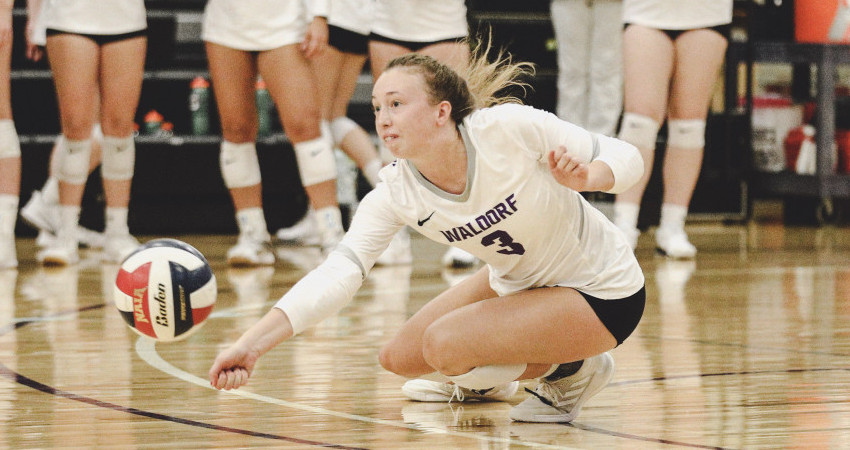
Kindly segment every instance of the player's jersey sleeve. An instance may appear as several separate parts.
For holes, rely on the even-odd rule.
[[[480,110],[470,120],[470,126],[474,127],[491,142],[513,142],[523,149],[526,155],[537,160],[542,164],[547,164],[548,153],[562,145],[567,149],[568,153],[585,163],[597,160],[604,162],[610,167],[614,175],[615,183],[609,193],[619,193],[636,183],[642,175],[644,170],[643,159],[635,147],[621,140],[593,133],[562,119],[551,113],[528,106],[513,104],[506,104]]]
[[[341,242],[325,261],[299,281],[274,306],[285,312],[296,335],[339,311],[351,301],[378,257],[387,247],[395,234],[403,225],[396,217],[392,209],[386,183],[379,183],[377,187],[364,197],[358,208],[347,233]]]

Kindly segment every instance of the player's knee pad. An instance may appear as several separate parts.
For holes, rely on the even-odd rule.
[[[330,127],[331,135],[335,144],[339,145],[348,133],[360,126],[354,121],[346,116],[342,116],[336,118],[330,122]]]
[[[706,124],[705,120],[695,119],[670,119],[668,122],[668,133],[667,146],[676,148],[700,150],[705,146],[705,136]]]
[[[12,120],[0,120],[0,159],[9,158],[16,158],[21,156],[19,138]]]
[[[71,140],[64,138],[57,142],[57,148],[53,159],[57,159],[55,176],[58,180],[72,184],[85,184],[89,173],[89,163],[91,152],[91,139],[79,140]]]
[[[658,122],[650,117],[639,114],[626,112],[623,117],[618,138],[631,144],[641,149],[655,149],[657,136],[660,126]]]
[[[224,140],[221,144],[220,157],[220,167],[225,184],[228,189],[252,186],[260,184],[262,180],[256,148],[256,146],[253,142],[241,143],[235,143]]]
[[[294,151],[296,158],[301,179],[304,186],[309,186],[321,183],[330,180],[335,179],[337,175],[335,158],[332,146],[328,139],[322,137],[294,144]]]
[[[135,154],[135,148],[133,135],[121,138],[112,136],[104,136],[101,146],[102,156],[101,174],[104,179],[117,181],[132,179],[134,174]]]

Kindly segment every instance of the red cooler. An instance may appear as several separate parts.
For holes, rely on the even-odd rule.
[[[795,37],[797,42],[818,43],[850,43],[850,0],[795,0]]]

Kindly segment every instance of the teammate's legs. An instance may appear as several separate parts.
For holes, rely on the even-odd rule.
[[[645,171],[643,176],[636,185],[627,191],[617,195],[614,207],[614,221],[629,239],[633,248],[636,244],[638,236],[637,225],[640,204],[652,171],[657,133],[666,111],[670,80],[674,65],[673,44],[666,34],[658,30],[630,24],[623,33],[624,100],[624,117],[620,130],[619,137],[637,147],[644,159]]]
[[[147,39],[144,35],[107,43],[102,46],[100,70],[101,125],[104,136],[101,146],[102,156],[101,170],[106,201],[106,219],[104,252],[107,260],[119,262],[138,246],[138,241],[130,235],[127,221],[131,187],[135,164],[135,147],[133,133],[133,124],[142,86]]]
[[[285,132],[293,144],[301,179],[310,202],[317,215],[322,248],[327,251],[331,250],[341,239],[344,232],[336,192],[336,165],[331,137],[321,133],[321,106],[313,72],[308,61],[299,50],[297,45],[292,44],[260,53],[257,62],[259,72],[263,77],[274,100]]]
[[[683,227],[691,199],[701,168],[704,148],[706,119],[710,100],[717,76],[724,59],[726,47],[726,39],[714,30],[700,29],[683,33],[674,41],[676,65],[672,79],[668,114],[668,137],[663,169],[663,182],[664,190],[660,226],[656,233],[656,239],[659,250],[668,256],[680,258],[689,258],[695,255],[696,249],[688,240]]]
[[[237,244],[228,251],[227,257],[229,264],[240,265],[274,264],[274,256],[270,249],[270,240],[262,206],[262,182],[255,142],[258,126],[255,92],[257,77],[256,57],[249,52],[234,49],[207,41],[206,49],[214,93],[221,123],[223,137],[220,154],[222,176],[233,200],[237,224],[239,228],[239,238]]]
[[[47,36],[48,57],[56,88],[62,132],[65,137],[56,153],[58,161],[55,165],[59,182],[60,222],[56,240],[37,255],[38,259],[47,264],[70,264],[77,261],[78,238],[76,232],[79,221],[80,206],[87,177],[91,151],[91,132],[95,121],[92,112],[98,110],[99,89],[98,84],[100,57],[100,47],[93,40],[78,35],[62,33]]]
[[[590,57],[592,43],[591,38],[593,30],[591,5],[583,0],[556,0],[551,2],[551,17],[557,43],[557,113],[560,118],[585,128],[588,126],[588,104],[594,100],[589,97],[592,62],[595,59]],[[610,67],[605,71],[614,71]],[[608,37],[612,39],[615,35]]]
[[[622,110],[623,82],[622,59],[622,39],[617,38],[622,34],[621,18],[622,14],[622,0],[603,0],[593,2],[591,22],[593,29],[589,38],[591,43],[589,47],[594,57],[589,58],[590,72],[587,125],[588,130],[610,136],[615,134],[619,118]]]

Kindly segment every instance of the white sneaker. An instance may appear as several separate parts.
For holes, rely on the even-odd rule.
[[[579,413],[583,404],[607,385],[613,376],[614,370],[614,358],[606,352],[584,360],[580,369],[575,374],[555,380],[540,379],[538,385],[534,391],[525,389],[533,395],[512,408],[509,415],[512,420],[527,422],[545,422],[549,423],[560,422],[564,423],[573,421]]]
[[[627,242],[633,251],[637,248],[638,240],[640,232],[636,227],[620,224],[614,223],[617,227],[623,234]]]
[[[383,265],[402,265],[411,264],[413,260],[411,246],[410,236],[407,228],[402,228],[393,238],[388,246],[376,261],[376,264]]]
[[[690,259],[695,257],[697,250],[689,241],[687,235],[683,229],[671,229],[659,227],[656,231],[655,235],[656,239],[656,250],[661,254],[668,257],[676,259]]]
[[[60,234],[50,241],[44,248],[37,252],[36,257],[37,261],[46,266],[63,266],[75,264],[79,261],[78,250],[79,243],[73,233],[68,233],[65,235]]]
[[[308,246],[317,246],[321,243],[319,234],[315,219],[315,215],[312,208],[308,208],[307,212],[300,220],[290,227],[278,229],[276,233],[276,238],[285,243],[292,244],[296,244]]]
[[[109,262],[120,263],[131,253],[141,245],[138,240],[128,233],[124,234],[113,235],[107,234],[105,240],[103,247],[104,260]]]
[[[20,208],[20,214],[23,219],[35,228],[49,232],[53,234],[57,233],[60,225],[59,204],[51,204],[46,201],[39,190],[35,190],[25,205]]]
[[[402,393],[411,400],[423,402],[449,402],[455,400],[462,402],[470,400],[487,401],[507,401],[517,392],[519,384],[518,380],[488,389],[478,390],[463,388],[454,384],[420,379],[413,379],[406,382],[402,388]]]
[[[0,235],[0,269],[6,269],[15,268],[19,265],[16,256],[15,238],[14,234],[5,235]]]
[[[470,267],[477,262],[477,258],[473,255],[463,250],[451,246],[442,257],[442,264],[447,267],[460,268]]]
[[[94,248],[103,248],[105,243],[106,239],[103,233],[86,228],[82,226],[78,226],[77,231],[77,238],[81,247]],[[50,246],[52,241],[56,240],[56,236],[52,233],[44,229],[40,229],[35,242],[36,246],[43,248]]]
[[[266,240],[256,239],[244,234],[240,234],[236,245],[229,249],[226,256],[228,264],[232,266],[248,266],[273,265],[275,261],[275,256],[271,245],[270,240]]]

